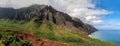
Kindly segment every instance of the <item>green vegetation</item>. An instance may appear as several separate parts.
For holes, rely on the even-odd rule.
[[[23,40],[22,37],[13,35],[12,33],[6,32],[0,32],[0,46],[32,46],[32,44],[27,41]]]
[[[43,24],[39,24],[39,25],[35,23],[32,21],[24,23],[21,24],[20,22],[16,22],[16,23],[12,21],[6,20],[0,20],[0,30],[16,30],[28,33],[30,33],[30,28],[33,28],[31,29],[38,38],[42,38],[58,42],[74,46],[115,46],[115,45],[111,43],[105,42],[95,39],[94,39],[87,37],[87,35],[80,34],[76,33],[69,32],[64,29],[62,25],[56,25],[51,22],[45,21],[41,23]],[[19,46],[23,46],[21,45],[28,43],[27,45],[31,45],[31,44],[23,40],[22,39],[22,38],[15,36],[10,33],[4,33],[6,34],[0,33],[0,46],[4,46],[5,44],[5,42],[10,42],[10,44],[8,44],[13,46],[14,45],[22,44]],[[11,39],[12,37],[11,41],[9,40],[8,40],[10,36]],[[19,41],[16,41],[16,39],[19,39]],[[4,39],[7,37],[8,39]]]

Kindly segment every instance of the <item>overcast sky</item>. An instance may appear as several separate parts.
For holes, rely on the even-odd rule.
[[[102,6],[99,8],[98,7],[97,3],[101,4],[100,5],[105,5],[100,3],[102,2],[99,1],[98,3],[98,0],[0,0],[0,7],[8,7],[6,8],[11,7],[16,9],[24,7],[27,7],[34,4],[37,4],[44,5],[42,4],[46,5],[50,5],[56,9],[63,12],[67,13],[71,16],[76,17],[80,19],[86,23],[88,23],[94,25],[101,25],[105,24],[106,20],[104,20],[105,17],[103,16],[106,16],[107,14],[107,16],[114,13],[114,11],[103,8],[102,7]],[[113,25],[112,23],[111,28]],[[107,27],[106,24],[105,27]],[[117,26],[119,25],[118,23]],[[115,24],[114,26],[116,26]]]

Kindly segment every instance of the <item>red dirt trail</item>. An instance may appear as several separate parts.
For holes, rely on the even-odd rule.
[[[65,44],[55,42],[53,41],[42,39],[37,39],[35,35],[34,34],[30,34],[18,31],[12,30],[7,30],[2,32],[10,32],[14,34],[14,35],[18,35],[23,37],[23,39],[28,41],[32,43],[33,45],[34,46],[70,46]]]

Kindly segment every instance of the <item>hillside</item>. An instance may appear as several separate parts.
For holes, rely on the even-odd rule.
[[[61,44],[61,46],[63,45],[74,46],[102,46],[100,45],[105,46],[114,46],[114,44],[109,43],[105,42],[90,38],[89,36],[88,38],[88,34],[90,34],[98,30],[96,29],[91,25],[83,23],[80,19],[74,18],[65,13],[61,12],[56,10],[50,6],[42,5],[32,5],[32,6],[24,8],[19,9],[5,8],[0,8],[0,30],[4,32],[4,31],[9,30],[8,32],[9,33],[9,31],[13,30],[13,32],[10,32],[10,33],[14,35],[17,34],[18,35],[22,35],[18,33],[16,33],[14,34],[14,29],[15,30],[19,32],[22,32],[24,34],[34,35],[33,39],[44,39],[48,40],[47,42],[52,44],[48,45],[50,46],[54,46],[54,43],[55,42],[56,44]],[[29,40],[25,38],[26,39],[22,39],[28,41],[34,45],[32,46],[38,46],[40,45],[45,46],[44,42],[40,44],[36,45],[32,40]],[[2,42],[0,38],[0,40],[3,45],[3,40]],[[51,41],[54,41],[54,42],[51,42]],[[23,35],[22,37],[24,38]],[[25,45],[28,46],[30,45]],[[4,33],[3,35],[5,35]],[[50,42],[49,40],[51,40]],[[46,46],[48,46],[47,44]],[[37,38],[34,38],[35,37]]]
[[[90,30],[91,28],[87,26],[85,25],[87,24],[85,24],[80,20],[76,18],[76,19],[71,17],[67,14],[56,10],[51,7],[52,6],[38,5],[34,5],[26,8],[17,9],[5,8],[0,8],[0,15],[1,13],[0,18],[5,18],[13,20],[15,20],[19,21],[17,20],[22,21],[29,21],[33,19],[35,19],[36,22],[41,23],[42,23],[42,21],[46,20],[52,22],[57,25],[64,25],[66,29],[71,29],[68,31],[71,31],[76,32],[74,31],[78,32],[79,30],[75,28],[79,28],[83,29],[83,32],[87,34],[93,33],[93,32],[97,31],[93,26],[94,30]]]

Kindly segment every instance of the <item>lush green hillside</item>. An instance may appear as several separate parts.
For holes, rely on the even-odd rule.
[[[93,38],[88,37],[88,34],[90,34],[96,31],[97,31],[97,29],[91,25],[85,23],[80,20],[80,19],[72,17],[65,13],[58,11],[50,6],[44,5],[34,5],[32,6],[18,9],[6,8],[0,8],[0,32],[1,30],[0,35],[0,46],[8,45],[9,46],[12,44],[16,44],[11,46],[17,46],[20,42],[20,45],[18,46],[31,46],[31,43],[34,46],[44,45],[49,46],[49,43],[52,46],[59,46],[57,45],[61,46],[64,46],[65,43],[65,45],[74,46],[115,46],[114,44],[106,42],[101,41],[96,39],[91,39]],[[9,32],[4,32],[4,31],[8,30],[6,31],[13,31],[13,32],[15,33]],[[20,41],[16,41],[17,38]],[[19,37],[20,33],[21,35],[21,37]],[[15,32],[14,31],[18,31],[20,32]],[[24,42],[24,41],[28,41],[29,42]],[[5,43],[3,42],[7,42],[7,44]],[[24,39],[20,38],[23,37]],[[18,36],[16,36],[17,33]],[[13,40],[11,41],[8,40]],[[53,41],[55,42],[52,42]],[[26,45],[23,45],[24,44]]]
[[[57,25],[64,25],[64,29],[65,28],[68,30],[66,31],[78,32],[86,34],[90,34],[96,31],[97,31],[97,29],[91,25],[84,23],[80,20],[80,19],[69,16],[67,13],[64,13],[53,8],[53,7],[45,5],[31,5],[33,6],[18,9],[6,8],[0,8],[0,19],[7,19],[17,21],[21,21],[28,22],[33,19],[34,19],[36,23],[40,24],[42,22],[40,21],[45,21],[46,20],[53,23]],[[81,30],[82,31],[79,30],[80,28]]]
[[[46,20],[41,23],[36,23],[32,20],[29,22],[23,22],[25,23],[21,22],[12,21],[8,20],[2,19],[0,21],[0,31],[5,30],[19,30],[17,31],[25,32],[30,34],[34,33],[38,38],[41,38],[50,40],[65,44],[73,46],[115,46],[115,45],[111,43],[105,42],[95,39],[93,39],[84,34],[76,33],[68,31],[65,30],[64,25],[57,25],[53,23]],[[26,46],[30,46],[31,44],[27,42],[24,41],[26,40],[22,40],[19,36],[15,36],[10,33],[4,33],[0,32],[0,46],[4,46],[7,41],[7,43],[10,42],[9,45],[13,45],[11,46],[15,45],[15,46],[19,44],[20,42],[20,46],[24,46],[21,44],[26,44]],[[14,38],[10,40],[12,40],[13,41],[7,40],[10,38]],[[17,38],[19,40],[20,38],[20,41],[16,41]]]

